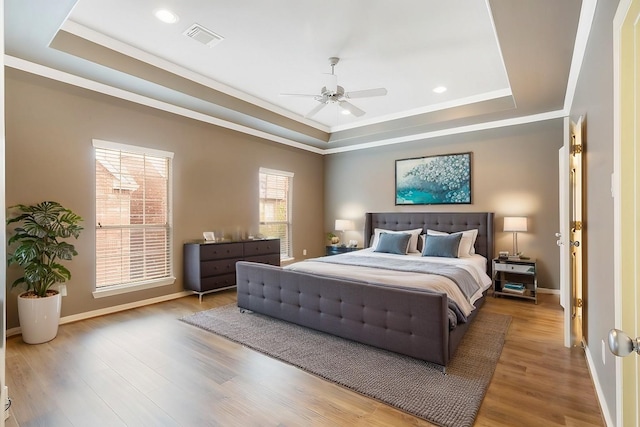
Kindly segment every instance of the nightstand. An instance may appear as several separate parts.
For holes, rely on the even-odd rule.
[[[351,252],[360,250],[363,248],[357,247],[335,246],[326,246],[325,255],[327,256],[334,255]]]
[[[495,258],[493,261],[493,296],[506,296],[524,299],[533,300],[537,305],[537,267],[535,259],[505,259]]]

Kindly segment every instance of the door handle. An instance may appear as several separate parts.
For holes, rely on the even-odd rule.
[[[611,352],[618,357],[624,357],[634,352],[640,355],[640,337],[633,339],[623,331],[616,329],[611,329],[608,335],[608,345]]]

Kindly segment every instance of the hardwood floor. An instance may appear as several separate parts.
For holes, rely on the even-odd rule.
[[[431,424],[209,333],[176,320],[186,314],[235,302],[235,290],[206,296],[201,304],[195,296],[61,326],[57,338],[45,345],[25,345],[19,336],[7,340],[6,373],[12,404],[12,418],[7,425],[34,426],[190,426],[427,426]],[[506,298],[489,298],[483,310],[512,315],[512,321],[502,355],[476,420],[476,426],[604,426],[582,349],[566,349],[562,345],[562,311],[555,296],[542,294],[538,304]]]

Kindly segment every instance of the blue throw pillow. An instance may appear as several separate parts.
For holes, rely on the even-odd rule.
[[[444,257],[457,258],[458,256],[458,250],[462,236],[462,232],[449,235],[426,235],[424,248],[422,254],[424,256]]]
[[[402,233],[387,233],[381,232],[379,238],[379,242],[373,252],[378,252],[395,254],[406,255],[408,247],[411,236],[410,234]]]

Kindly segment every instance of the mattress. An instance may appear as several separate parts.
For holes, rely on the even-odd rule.
[[[449,299],[454,302],[465,318],[475,309],[474,304],[490,286],[492,282],[486,273],[487,259],[478,254],[462,258],[426,257],[418,253],[412,254],[400,255],[376,252],[369,248],[358,251],[326,257],[310,259],[289,265],[285,269],[330,277],[341,278],[374,284],[434,292],[446,293]],[[414,263],[416,266],[434,264],[456,267],[466,271],[477,284],[477,291],[467,296],[454,279],[438,274],[429,274],[413,271],[422,267],[411,268]],[[399,270],[398,267],[388,268],[395,262],[400,260],[403,265],[409,265],[408,271]]]

